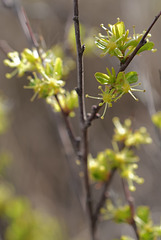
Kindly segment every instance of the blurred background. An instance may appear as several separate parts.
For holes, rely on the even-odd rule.
[[[61,42],[66,43],[66,34],[69,24],[72,24],[73,10],[73,2],[69,0],[8,0],[0,2],[0,38],[1,42],[0,63],[0,90],[7,100],[6,106],[9,114],[9,130],[0,138],[1,147],[10,153],[12,161],[6,175],[7,180],[13,184],[18,195],[27,196],[32,203],[33,207],[41,209],[58,219],[65,228],[69,239],[88,239],[88,231],[86,227],[86,217],[81,205],[84,200],[82,184],[79,175],[79,169],[76,164],[74,155],[63,126],[63,122],[58,114],[53,113],[43,100],[37,99],[33,102],[29,101],[33,94],[32,90],[26,90],[23,86],[27,83],[25,78],[5,79],[5,73],[11,70],[4,66],[3,61],[6,57],[3,51],[3,39],[14,50],[21,51],[26,47],[30,47],[17,16],[16,6],[23,6],[27,14],[34,32],[44,38],[47,49]],[[153,140],[153,144],[141,148],[138,152],[141,159],[138,174],[146,179],[144,185],[137,187],[138,191],[134,195],[136,204],[150,205],[154,219],[158,222],[161,215],[161,191],[160,187],[161,175],[161,145],[159,141],[158,134],[151,121],[151,115],[161,109],[161,83],[159,71],[161,67],[161,20],[160,18],[151,31],[152,36],[151,40],[155,43],[156,53],[147,52],[135,58],[128,69],[139,72],[139,80],[142,84],[142,88],[146,89],[146,93],[136,95],[141,100],[137,102],[130,96],[124,96],[120,101],[107,111],[105,119],[93,122],[90,132],[90,150],[94,157],[97,152],[112,146],[110,141],[113,131],[113,126],[111,119],[115,116],[119,116],[122,121],[128,117],[132,118],[134,129],[144,125],[148,130]],[[110,23],[114,24],[119,16],[126,26],[132,34],[132,26],[136,25],[136,33],[140,33],[147,28],[161,9],[161,0],[134,0],[80,0],[80,20],[89,30],[94,29],[99,32],[101,22],[106,26]],[[85,92],[93,96],[97,94],[97,84],[93,74],[97,71],[104,72],[106,67],[119,69],[119,64],[117,60],[110,57],[99,58],[96,54],[92,56],[85,55]],[[115,226],[113,232],[113,223],[100,223],[101,239],[111,239],[127,233],[131,230],[125,226]],[[76,88],[76,73],[74,69],[67,78],[67,88]],[[90,113],[92,104],[97,104],[97,100],[86,99],[87,109]],[[116,179],[113,184],[113,190],[117,192],[121,187]],[[74,128],[77,133],[77,119],[72,119]],[[68,143],[66,151],[64,151],[63,143]],[[56,125],[59,120],[59,127]]]

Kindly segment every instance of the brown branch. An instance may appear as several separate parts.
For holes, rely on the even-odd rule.
[[[130,192],[126,182],[122,177],[122,182],[124,191],[125,197],[129,205],[131,214],[130,225],[132,226],[137,238],[137,240],[139,240],[140,239],[138,229],[134,218],[135,214],[134,200],[133,199]]]
[[[28,34],[27,32],[26,37],[28,37],[29,35],[30,39],[30,40],[33,46],[37,48],[39,47],[39,45],[36,39],[32,29],[28,18],[25,10],[23,7],[21,7],[18,13],[19,18],[23,29],[24,31],[25,32],[26,32],[26,28],[27,26]]]
[[[80,147],[79,145],[80,141],[74,136],[73,131],[69,122],[68,116],[64,111],[61,105],[57,95],[55,95],[55,98],[61,110],[62,115],[64,120],[67,131],[72,144],[74,150],[76,155],[80,158],[80,152],[79,147]]]
[[[119,72],[121,72],[125,70],[132,60],[136,55],[138,51],[146,42],[146,38],[152,28],[158,19],[161,15],[161,12],[159,12],[159,13],[155,18],[152,23],[147,30],[138,44],[132,53],[126,61],[125,63],[120,66]]]
[[[92,121],[99,118],[100,116],[99,112],[98,114],[99,110],[102,108],[102,104],[100,107],[100,104],[96,105],[93,105],[92,108],[92,112],[88,114],[87,115],[86,123],[85,123],[87,128],[91,126]],[[102,103],[102,101],[100,102]]]
[[[9,52],[13,52],[14,51],[8,43],[8,42],[4,40],[0,40],[0,48],[6,56]]]
[[[76,43],[77,53],[77,86],[76,90],[78,94],[79,102],[79,104],[80,117],[81,123],[83,128],[83,125],[85,117],[85,113],[84,96],[84,84],[83,67],[83,53],[85,49],[85,46],[83,45],[81,45],[80,31],[79,16],[79,11],[78,0],[74,0],[74,16],[73,18],[75,30]]]
[[[101,208],[104,206],[105,202],[106,201],[108,196],[107,197],[107,192],[110,185],[113,179],[114,175],[116,171],[116,169],[113,169],[110,174],[108,181],[105,182],[103,188],[102,194],[99,201],[97,206],[96,207],[95,214],[94,212],[93,219],[93,227],[95,230],[96,231],[98,219],[99,219],[100,213]]]
[[[73,18],[75,30],[76,43],[77,55],[77,88],[76,90],[78,94],[79,104],[79,108],[80,120],[79,120],[81,135],[81,143],[82,157],[82,161],[84,165],[84,182],[85,186],[86,194],[87,207],[90,225],[91,236],[92,240],[95,240],[95,231],[94,231],[92,222],[93,216],[93,211],[92,200],[90,184],[89,180],[88,165],[88,130],[85,123],[86,119],[85,105],[84,100],[84,84],[83,63],[83,54],[85,47],[84,45],[81,45],[80,31],[79,16],[79,11],[78,0],[73,0],[74,6],[74,16]]]
[[[125,70],[136,55],[138,51],[146,42],[146,38],[148,34],[158,19],[161,15],[161,12],[159,12],[159,13],[155,18],[147,30],[138,44],[132,53],[129,57],[124,64],[121,65],[119,70],[117,74],[120,72],[125,71]],[[93,111],[92,109],[92,113],[91,113],[89,118],[87,120],[87,126],[90,126],[93,120],[99,117],[96,116],[101,108],[98,103],[98,105],[94,108],[97,110]]]

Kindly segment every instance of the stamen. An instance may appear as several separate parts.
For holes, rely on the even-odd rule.
[[[145,90],[139,89],[131,88],[132,91],[143,92],[147,91]]]
[[[122,97],[125,93],[126,92],[122,92],[117,98],[115,98],[114,102],[115,102]]]
[[[93,99],[102,100],[102,98],[98,97],[91,96],[87,94],[85,95],[88,99],[88,97]]]
[[[133,94],[130,89],[129,91],[128,91],[133,98],[137,101],[139,101]]]
[[[142,83],[138,83],[130,86],[133,87],[140,86],[141,84]]]
[[[106,101],[104,111],[101,117],[101,119],[105,119],[104,118],[107,108],[108,103]]]
[[[106,31],[108,30],[104,25],[104,24],[99,25]]]
[[[135,40],[136,38],[135,25],[133,25],[133,36]]]

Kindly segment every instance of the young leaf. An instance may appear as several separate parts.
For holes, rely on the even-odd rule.
[[[117,57],[119,58],[123,58],[123,54],[122,53],[119,49],[120,48],[115,48],[114,52]]]
[[[144,223],[148,223],[150,219],[150,212],[149,207],[145,206],[139,206],[137,209],[137,215]]]
[[[152,42],[148,42],[142,46],[138,51],[137,54],[138,54],[144,51],[148,50],[152,50],[154,46],[154,43]]]
[[[54,70],[55,71],[55,75],[56,79],[60,79],[62,76],[62,60],[60,58],[56,58]]]
[[[101,84],[108,84],[110,77],[106,74],[98,72],[96,74],[95,72],[95,77],[97,81]]]
[[[124,22],[121,21],[120,23],[120,21],[115,24],[114,25],[112,31],[113,29],[114,36],[115,34],[117,39],[120,38],[124,33],[125,35],[125,27]]]
[[[129,84],[136,83],[138,80],[138,76],[137,72],[131,71],[133,72],[130,72],[125,74],[126,78],[126,80],[127,80]]]
[[[131,39],[123,46],[123,50],[125,50],[129,47],[136,47],[138,43],[139,42],[135,39]]]

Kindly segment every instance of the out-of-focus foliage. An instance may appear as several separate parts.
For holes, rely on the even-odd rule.
[[[125,144],[125,146],[130,147],[136,147],[142,144],[148,144],[152,143],[152,140],[150,136],[145,127],[141,127],[133,132],[131,125],[132,124],[130,119],[126,119],[124,122],[124,124],[121,124],[119,119],[120,118],[116,117],[112,119],[115,126],[113,139],[114,141],[119,142]]]
[[[90,29],[86,28],[83,24],[80,24],[80,32],[82,44],[86,45],[85,46],[85,50],[84,54],[89,56],[95,52],[95,44],[93,38],[93,37],[95,34],[95,29],[91,28]],[[69,29],[67,39],[68,45],[71,51],[75,54],[76,54],[76,45],[75,32],[74,25],[72,24]]]
[[[159,111],[153,115],[152,118],[153,123],[159,128],[161,129],[161,111]]]
[[[149,207],[145,206],[138,206],[136,210],[136,212],[134,218],[137,225],[139,237],[140,240],[157,240],[161,235],[161,225],[154,225],[150,215],[150,211]],[[102,210],[102,214],[105,220],[113,219],[116,223],[124,223],[132,225],[133,223],[132,218],[133,220],[133,217],[129,205],[119,206],[121,207],[115,206],[114,206],[110,200],[108,200],[105,208],[103,209]],[[135,240],[132,238],[127,236],[123,236],[119,239],[122,240]]]
[[[12,186],[5,182],[0,182],[0,216],[1,222],[4,226],[4,231],[3,235],[5,240],[46,240],[46,239],[50,240],[56,239],[60,240],[64,239],[63,232],[57,220],[44,214],[37,210],[32,209],[31,205],[27,199],[23,197],[19,197],[15,194]]]
[[[5,168],[7,167],[10,161],[9,155],[6,153],[1,153],[0,156],[0,238],[3,238],[5,240],[51,240],[55,239],[60,240],[66,239],[64,236],[64,232],[57,220],[55,218],[51,217],[46,214],[39,211],[35,209],[33,209],[28,199],[24,197],[17,196],[14,190],[14,187],[4,179]],[[0,100],[0,115],[1,133],[6,131],[6,127],[7,117],[3,103],[1,98]]]
[[[75,90],[73,90],[70,92],[66,91],[65,94],[61,95],[63,94],[58,94],[57,97],[60,103],[60,105],[59,106],[58,101],[56,101],[55,97],[51,96],[47,97],[46,101],[53,107],[54,111],[59,112],[61,111],[60,106],[65,110],[66,114],[70,116],[71,117],[73,117],[75,114],[73,110],[73,109],[78,107],[78,99],[77,94]]]
[[[131,122],[129,118],[125,120],[124,124],[121,124],[119,118],[115,117],[113,120],[115,126],[113,138],[113,145],[114,149],[106,149],[105,151],[98,153],[96,158],[94,158],[90,155],[88,159],[88,166],[91,178],[95,181],[102,181],[100,182],[108,181],[109,177],[115,168],[119,173],[122,178],[126,179],[129,185],[129,189],[132,191],[135,191],[135,188],[133,182],[135,182],[139,184],[143,183],[143,178],[138,177],[135,171],[138,167],[139,157],[135,154],[134,149],[142,144],[150,144],[152,141],[146,129],[147,128],[141,128],[137,130],[133,131],[131,127]],[[119,150],[119,143],[121,147]],[[131,149],[133,146],[133,150]]]
[[[0,98],[0,134],[1,134],[6,131],[6,130],[8,126],[8,120],[6,114],[6,106],[7,108],[5,101],[5,100],[1,95]]]

